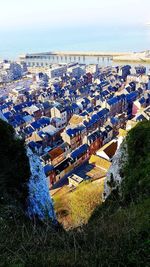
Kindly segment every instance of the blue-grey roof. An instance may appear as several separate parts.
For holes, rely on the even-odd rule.
[[[76,159],[76,158],[80,158],[84,153],[86,153],[89,148],[90,147],[86,144],[85,144],[81,146],[75,150],[71,153],[71,158]]]
[[[25,115],[27,116],[23,116],[23,120],[26,122],[29,122],[34,118],[30,115]]]
[[[139,100],[140,104],[144,104],[146,101],[144,97],[143,97]]]
[[[10,112],[3,113],[4,117],[8,120],[9,118],[13,116],[13,114],[9,111]]]
[[[32,134],[34,131],[33,127],[29,126],[28,126],[24,128],[24,133],[28,135],[28,134]]]
[[[101,132],[100,131],[96,131],[91,134],[87,136],[89,137],[87,137],[89,141],[93,141],[93,142],[98,139],[101,135]]]
[[[31,125],[35,130],[38,129],[42,128],[41,127],[41,124],[37,121],[33,122],[32,121]]]
[[[147,119],[145,118],[142,114],[140,115],[136,118],[136,121],[142,121]]]
[[[77,127],[75,128],[70,128],[66,130],[66,132],[69,136],[73,136],[79,133],[80,133],[80,129]]]
[[[51,124],[50,123],[50,118],[45,117],[41,117],[43,118],[40,118],[37,122],[43,126]]]
[[[127,102],[134,102],[132,101],[136,100],[137,96],[138,96],[138,92],[136,91],[134,91],[126,95],[126,98]]]
[[[119,118],[113,117],[111,118],[111,122],[113,125],[118,123],[119,120],[117,119]]]
[[[97,115],[101,118],[103,118],[107,113],[108,115],[109,111],[107,108],[103,108],[102,110],[97,113]]]
[[[106,131],[109,132],[113,129],[112,128],[110,125],[106,125],[108,126],[105,126]]]
[[[55,169],[54,168],[53,165],[48,164],[44,166],[44,171],[46,175],[51,171]]]
[[[119,100],[117,96],[115,97],[113,97],[108,100],[107,101],[107,102],[110,106],[115,104],[118,103]]]

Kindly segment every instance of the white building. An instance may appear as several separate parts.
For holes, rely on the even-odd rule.
[[[49,77],[50,78],[57,78],[62,77],[65,73],[66,75],[67,69],[67,65],[63,64],[65,65],[60,65],[62,66],[59,65],[51,68],[47,70],[47,74]]]
[[[67,73],[72,77],[79,77],[83,76],[86,72],[85,67],[85,65],[81,66],[83,65],[74,65],[76,66],[72,66],[67,69]]]
[[[0,69],[0,82],[10,82],[17,79],[21,78],[23,74],[23,69],[21,65],[16,63],[17,62],[3,61],[5,62],[1,62]]]
[[[63,126],[61,127],[65,126],[66,122],[67,124],[67,114],[66,109],[61,105],[57,105],[59,106],[54,106],[51,110],[51,117],[54,118],[58,118],[62,121],[60,122],[59,123]]]
[[[89,64],[91,65],[87,65],[86,68],[86,73],[89,73],[94,74],[98,72],[98,64]]]

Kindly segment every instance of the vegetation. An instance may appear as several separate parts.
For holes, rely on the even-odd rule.
[[[128,155],[128,161],[122,172],[123,177],[122,192],[122,197],[119,197],[118,192],[114,191],[105,203],[96,208],[87,225],[65,232],[61,227],[56,229],[48,222],[36,225],[32,222],[26,219],[20,211],[9,205],[0,205],[1,216],[0,221],[0,266],[20,267],[49,266],[60,266],[64,267],[71,266],[91,267],[116,266],[118,267],[131,266],[141,267],[140,266],[148,267],[150,264],[148,257],[149,253],[149,231],[150,206],[149,189],[149,167],[144,162],[149,162],[149,140],[148,136],[150,132],[150,122],[137,124],[137,127],[130,132],[127,138]],[[78,199],[78,192],[74,194],[75,200],[73,207]],[[137,172],[135,166],[138,168]]]
[[[63,224],[64,228],[67,229],[77,227],[87,223],[95,208],[102,203],[102,198],[101,198],[104,186],[104,180],[99,180],[101,181],[85,182],[81,183],[77,188],[76,190],[67,190],[67,187],[65,187],[53,196],[54,201],[55,209],[57,216],[59,222]]]
[[[123,174],[124,177],[122,186],[123,198],[124,202],[129,202],[137,200],[142,197],[148,197],[150,192],[150,123],[149,121],[145,121],[143,122],[138,124],[128,133],[127,140],[128,161],[124,167]]]
[[[16,137],[13,127],[6,122],[0,119],[0,200],[3,201],[10,201],[14,200],[21,204],[25,205],[25,202],[27,198],[28,194],[28,188],[27,184],[30,176],[30,171],[28,159],[26,155],[25,146],[24,141]]]

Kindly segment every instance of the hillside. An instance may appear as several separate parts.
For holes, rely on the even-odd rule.
[[[41,266],[95,266],[149,266],[150,262],[148,261],[149,249],[149,231],[150,233],[149,223],[150,213],[149,215],[150,205],[149,191],[150,181],[150,122],[144,122],[139,124],[129,132],[126,142],[128,154],[128,159],[121,172],[122,179],[121,189],[113,191],[107,200],[95,210],[86,226],[66,232],[59,226],[54,226],[48,221],[35,223],[28,220],[24,215],[22,209],[16,209],[15,204],[4,203],[1,200],[0,207],[0,249],[1,253],[0,258],[0,266],[16,266],[20,267]]]

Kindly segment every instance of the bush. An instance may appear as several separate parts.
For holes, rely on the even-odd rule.
[[[9,197],[9,199],[14,199],[18,201],[22,204],[24,205],[28,195],[28,188],[27,184],[30,176],[30,170],[28,158],[26,155],[26,152],[25,145],[24,141],[16,137],[15,132],[11,125],[10,125],[6,122],[2,120],[0,120],[0,174],[0,194],[1,200],[3,199],[7,202]]]
[[[127,141],[128,160],[125,166],[123,171],[124,177],[122,185],[123,199],[126,202],[134,201],[140,198],[146,196],[144,197],[149,196],[150,190],[150,123],[149,121],[145,121],[140,123],[129,132],[127,138],[126,143]]]

